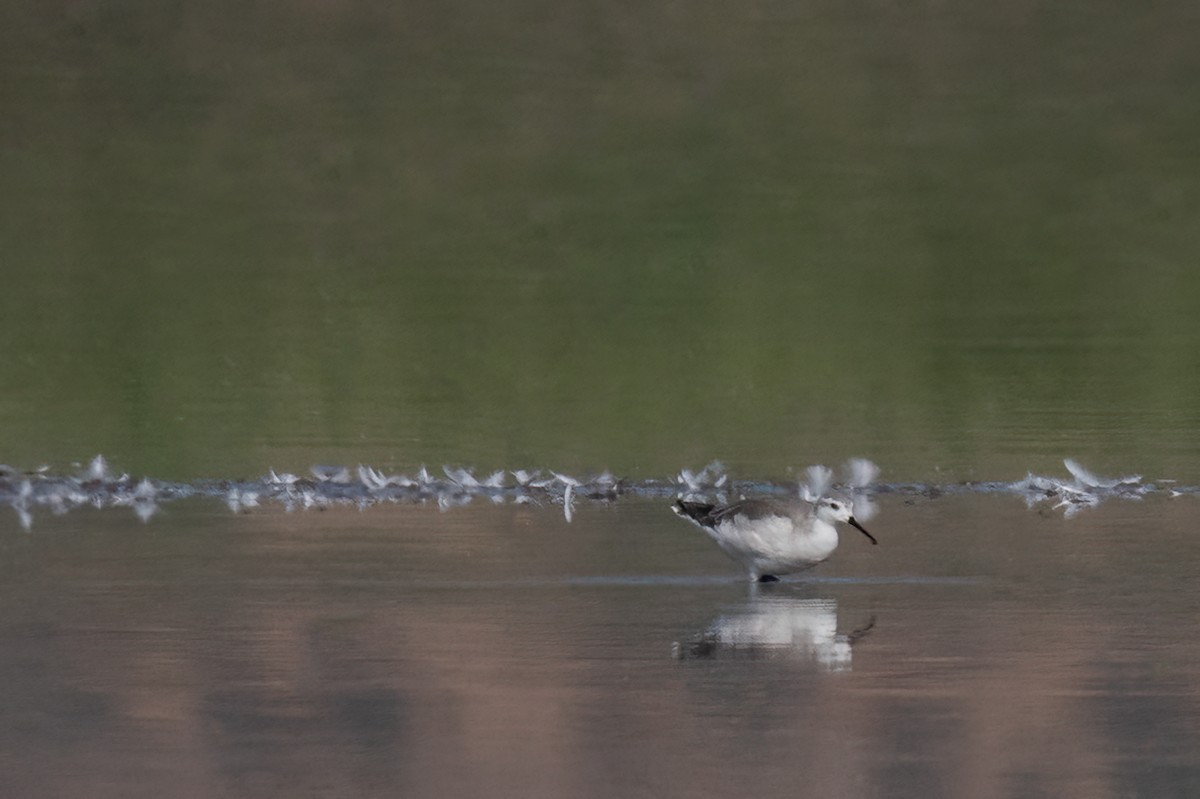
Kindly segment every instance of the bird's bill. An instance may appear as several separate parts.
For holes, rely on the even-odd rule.
[[[874,536],[869,532],[855,519],[852,517],[847,520],[847,523],[854,527],[866,536],[870,540],[873,545],[877,545],[878,543]]]

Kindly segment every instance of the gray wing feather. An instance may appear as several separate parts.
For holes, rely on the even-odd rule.
[[[792,515],[794,509],[779,503],[768,500],[743,500],[732,504],[716,508],[709,515],[714,524],[741,516],[751,521],[776,516],[782,516],[786,517]]]

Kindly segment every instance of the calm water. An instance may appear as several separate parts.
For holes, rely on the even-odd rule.
[[[411,467],[452,461],[490,469],[529,464],[650,476],[720,457],[739,473],[782,475],[787,468],[863,454],[879,460],[893,479],[1013,479],[1072,454],[1102,470],[1159,472],[1200,483],[1200,271],[1200,51],[1194,2],[986,3],[627,3],[351,2],[169,3],[9,0],[0,14],[0,270],[0,459],[18,466],[63,465],[103,452],[126,469],[165,478],[236,477],[330,461]]]
[[[424,507],[235,515],[201,501],[171,505],[168,518],[145,525],[115,510],[57,517],[26,536],[5,521],[0,606],[0,674],[3,678],[0,791],[10,796],[675,796],[722,795],[1164,797],[1193,796],[1200,787],[1200,651],[1194,499],[1113,503],[1066,520],[1005,497],[949,497],[924,501],[883,500],[876,548],[849,534],[834,559],[805,578],[755,590],[700,532],[674,518],[660,501],[583,506],[569,527],[554,509],[472,506],[443,513]]]
[[[491,470],[536,467],[658,480],[719,457],[740,480],[792,480],[806,464],[871,456],[889,481],[948,485],[1058,473],[1069,456],[1100,472],[1200,482],[1200,15],[1193,2],[846,3],[841,0],[714,2],[175,2],[7,0],[0,9],[0,464],[65,474],[100,451],[136,478],[233,480],[332,462],[413,473],[421,463]],[[753,593],[714,547],[655,500],[581,504],[571,525],[556,506],[378,507],[289,514],[273,503],[236,515],[215,498],[169,502],[145,525],[125,509],[36,512],[31,532],[0,506],[0,793],[6,796],[668,796],[723,795],[1159,797],[1200,795],[1195,497],[1157,492],[1140,502],[1112,500],[1070,518],[1010,495],[884,495],[876,549],[855,534],[811,579]]]

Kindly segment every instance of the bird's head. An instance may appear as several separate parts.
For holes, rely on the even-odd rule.
[[[874,544],[878,543],[874,537],[853,517],[853,503],[849,500],[841,497],[831,496],[826,496],[820,498],[815,504],[817,517],[831,524],[839,522],[847,523],[861,532]]]

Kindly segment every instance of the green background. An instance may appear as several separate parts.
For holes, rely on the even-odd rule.
[[[8,0],[0,10],[0,457],[23,468],[106,455],[120,468],[165,478],[234,477],[331,461],[409,468],[452,461],[484,468],[538,466],[656,476],[719,457],[741,476],[777,476],[812,462],[865,454],[883,465],[885,479],[1007,479],[1075,456],[1093,468],[1200,479],[1200,47],[1200,9],[1192,2],[604,2],[120,2]]]

